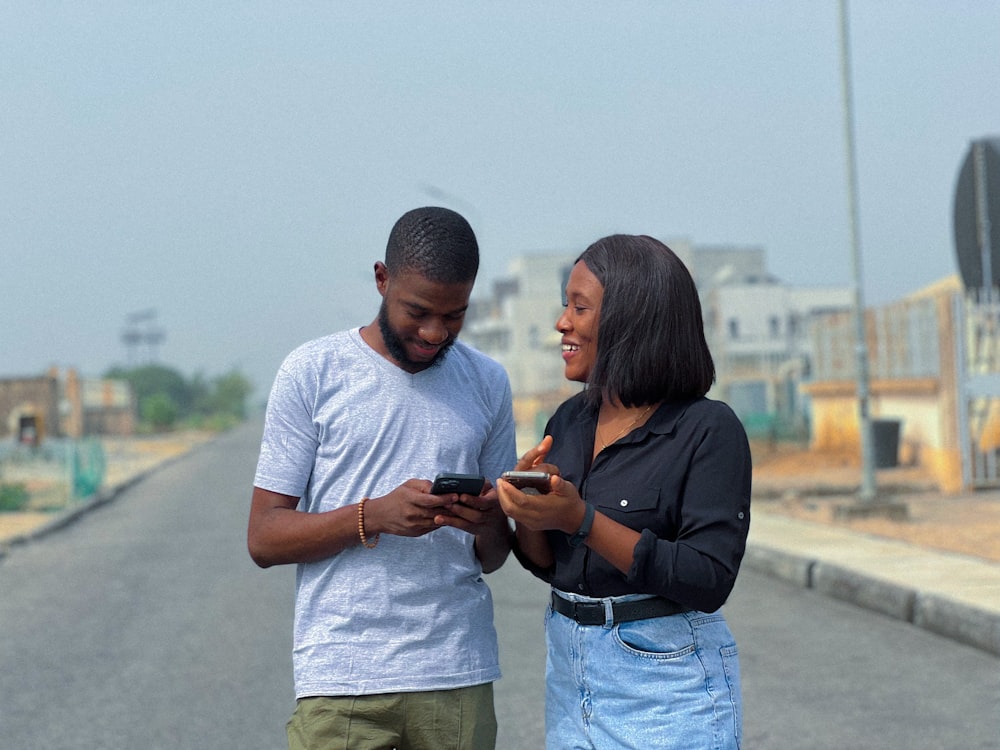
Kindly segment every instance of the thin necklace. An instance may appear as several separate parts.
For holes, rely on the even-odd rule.
[[[602,438],[600,438],[599,429],[597,432],[602,445],[602,449],[607,448],[609,444],[615,442],[635,427],[650,411],[653,405],[651,404],[629,424],[622,430],[614,436],[611,440],[607,442]]]

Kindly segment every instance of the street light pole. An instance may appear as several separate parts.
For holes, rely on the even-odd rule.
[[[847,164],[849,216],[851,235],[851,252],[853,276],[854,307],[853,312],[855,323],[857,370],[857,393],[859,405],[859,424],[862,470],[862,481],[859,500],[863,503],[872,503],[876,498],[876,487],[874,469],[873,433],[869,410],[869,365],[866,334],[857,198],[857,180],[855,151],[847,0],[839,0],[840,19],[841,65]]]

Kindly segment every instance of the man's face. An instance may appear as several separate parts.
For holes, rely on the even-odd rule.
[[[381,353],[407,372],[419,372],[440,362],[457,337],[463,325],[473,282],[449,283],[434,282],[415,272],[403,272],[391,277],[380,263],[376,268],[377,285],[382,298],[378,319],[383,349]]]

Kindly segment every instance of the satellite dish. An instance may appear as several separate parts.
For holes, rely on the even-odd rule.
[[[960,274],[967,290],[1000,286],[1000,136],[973,142],[962,165],[956,186],[954,204],[954,240]]]

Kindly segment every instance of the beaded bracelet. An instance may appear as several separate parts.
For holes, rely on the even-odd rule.
[[[370,541],[366,536],[364,526],[364,506],[369,498],[365,497],[360,502],[358,508],[358,531],[361,542],[366,548],[371,549],[375,548],[378,543],[381,533],[377,533]]]

